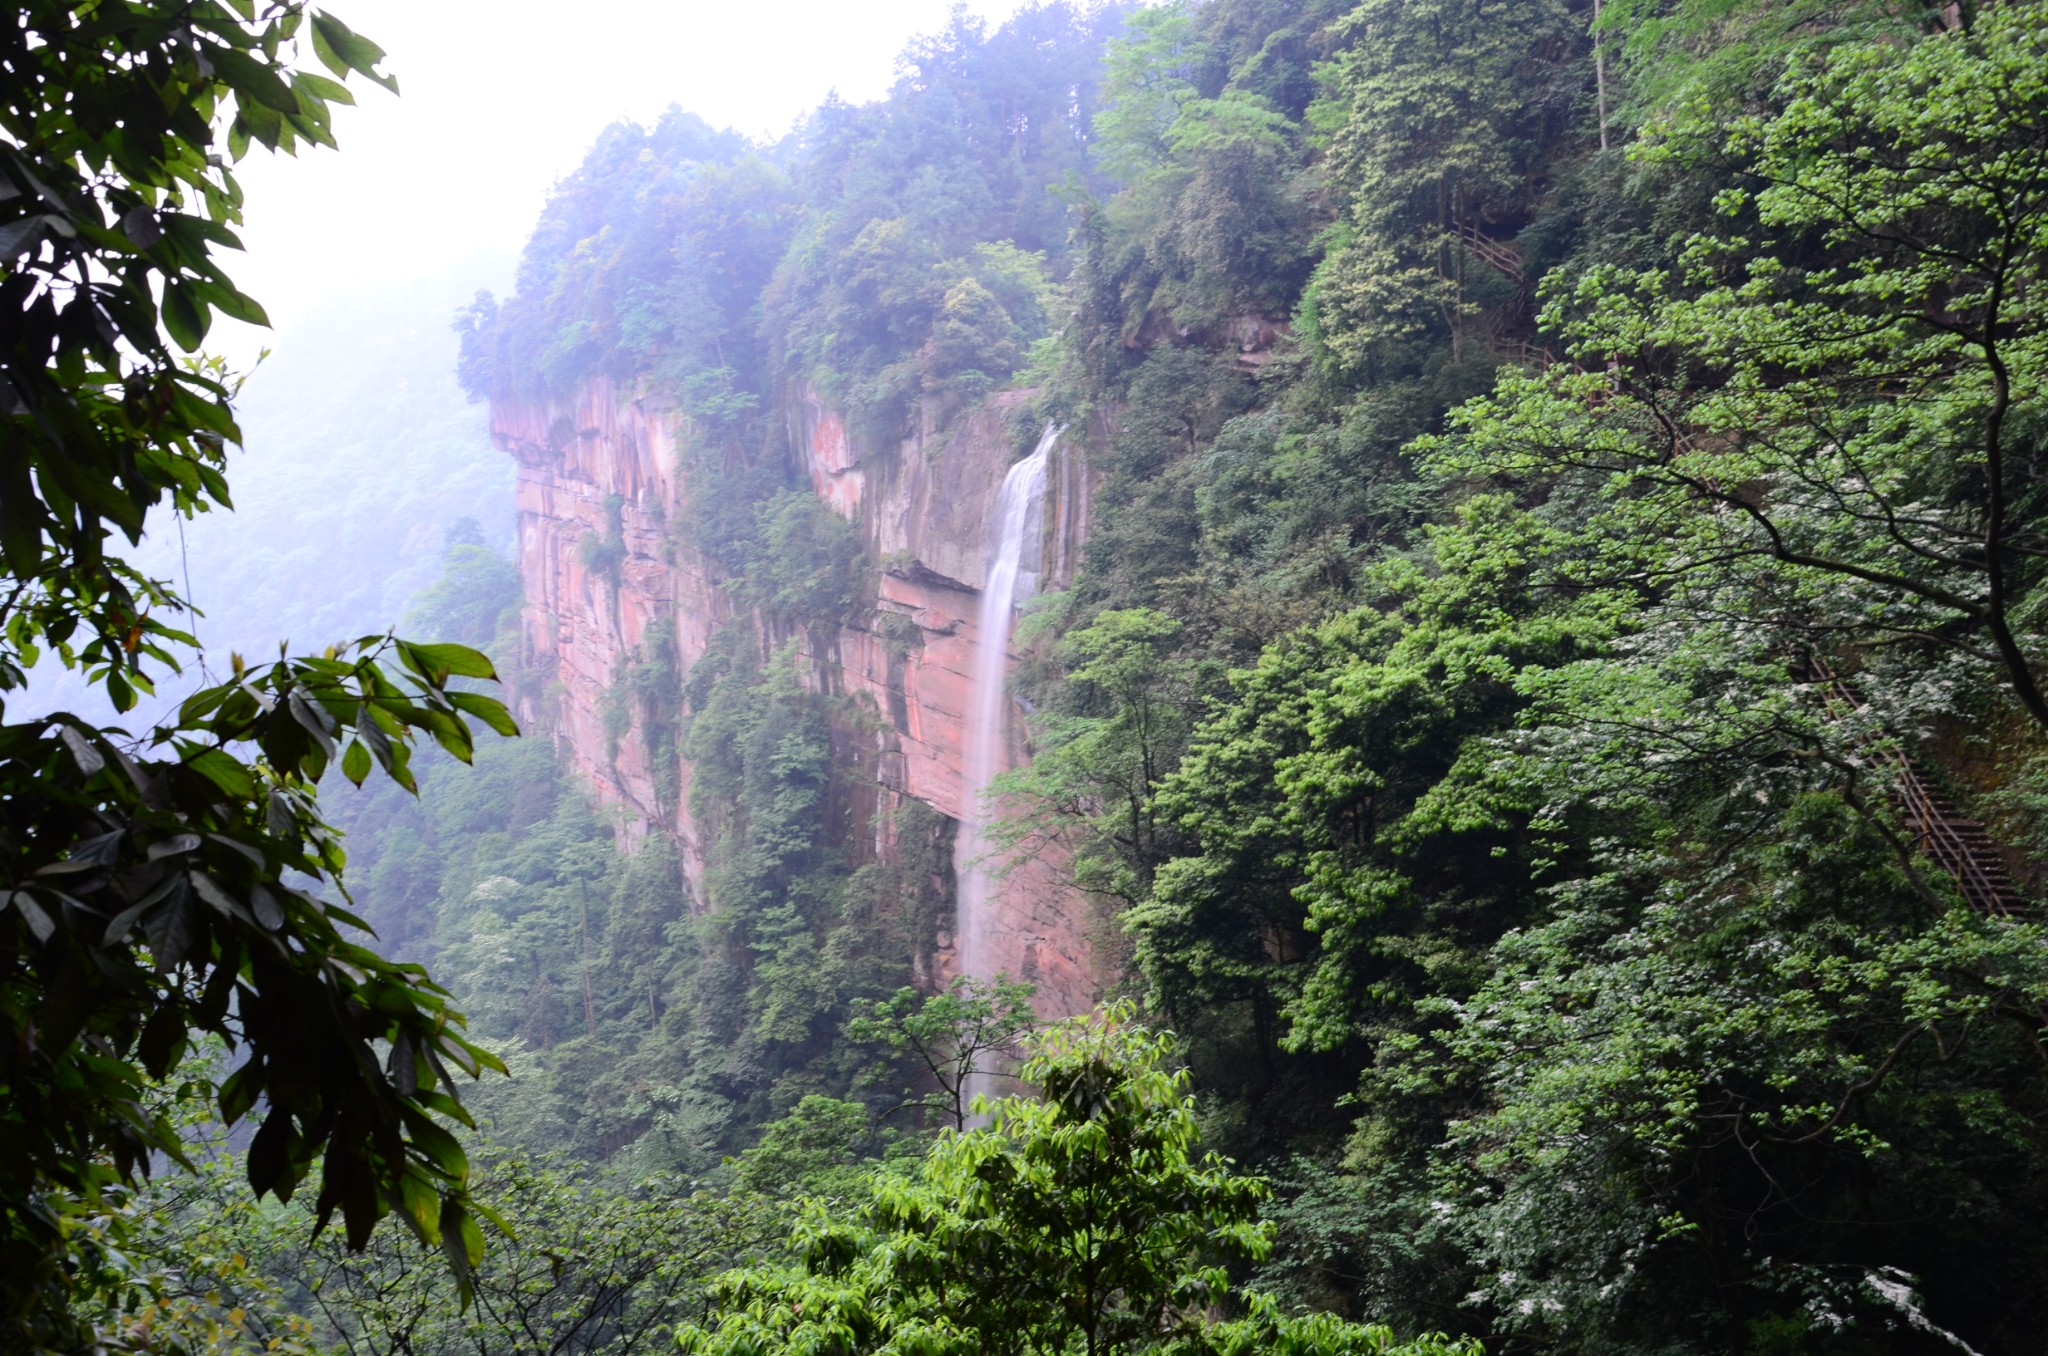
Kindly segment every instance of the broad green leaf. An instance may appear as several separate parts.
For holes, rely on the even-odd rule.
[[[450,692],[449,701],[457,709],[482,721],[497,734],[507,737],[517,737],[520,733],[519,728],[502,701],[476,693]]]
[[[350,740],[343,757],[341,767],[343,774],[350,782],[358,786],[362,785],[372,767],[371,755],[361,740]]]
[[[196,352],[203,342],[210,325],[210,315],[206,308],[191,297],[185,287],[175,284],[166,284],[161,310],[162,319],[174,342],[188,352]]]
[[[182,760],[185,766],[205,777],[227,795],[237,800],[252,800],[256,794],[256,782],[246,765],[220,749],[200,749],[190,753]]]
[[[465,646],[450,643],[414,644],[402,642],[401,652],[408,660],[410,666],[423,675],[436,674],[495,680],[498,675],[488,658],[480,652]]]

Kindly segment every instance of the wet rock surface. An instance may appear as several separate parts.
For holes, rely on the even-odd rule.
[[[705,843],[688,810],[690,766],[652,767],[640,740],[606,730],[605,695],[658,620],[672,622],[680,674],[687,674],[721,626],[751,624],[772,644],[795,641],[811,685],[870,706],[876,718],[836,743],[873,794],[861,796],[848,831],[863,858],[887,858],[895,849],[888,824],[903,797],[913,797],[958,821],[967,809],[964,775],[989,521],[1007,469],[1020,456],[1017,393],[1005,394],[873,454],[857,442],[840,415],[809,394],[793,399],[787,416],[803,469],[822,500],[860,526],[867,550],[882,566],[872,609],[837,626],[776,630],[765,617],[736,608],[712,571],[669,531],[692,494],[678,455],[691,435],[686,418],[656,402],[597,380],[559,401],[494,401],[493,440],[517,462],[518,565],[526,593],[521,628],[523,659],[543,680],[519,697],[525,718],[545,717],[569,762],[602,802],[620,809],[624,837],[666,833],[677,842],[692,889],[701,901]],[[1103,987],[1092,943],[1095,907],[1072,887],[1058,843],[1035,842],[1001,876],[985,946],[991,967],[1038,984],[1041,1010],[1050,1015],[1086,1009]],[[1087,532],[1089,489],[1084,433],[1064,438],[1049,462],[1040,547],[1044,590],[1066,586]],[[1004,767],[1027,757],[1028,731],[1014,701],[1005,699]],[[948,945],[919,965],[941,983],[956,963]],[[588,549],[613,537],[623,552]]]

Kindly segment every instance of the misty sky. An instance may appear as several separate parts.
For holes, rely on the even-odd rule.
[[[336,110],[339,149],[278,158],[256,150],[239,167],[247,198],[244,254],[224,260],[228,273],[271,314],[271,331],[217,322],[205,346],[248,371],[259,347],[272,349],[237,402],[247,446],[231,455],[236,512],[206,516],[179,535],[161,512],[135,558],[152,573],[173,579],[207,614],[192,626],[209,648],[262,653],[280,636],[318,643],[388,627],[438,569],[444,531],[455,516],[472,516],[509,542],[511,462],[489,445],[482,407],[466,404],[452,382],[456,343],[447,321],[475,287],[509,291],[515,262],[554,182],[574,169],[603,127],[624,117],[650,124],[672,103],[754,137],[775,139],[834,90],[853,103],[881,98],[895,78],[895,56],[914,36],[944,27],[950,0],[552,0],[319,0],[386,50],[401,96],[353,80],[359,106]],[[35,692],[8,710],[95,709],[99,697],[49,659],[37,671]],[[969,0],[968,11],[999,24],[1020,0]],[[172,699],[199,680],[165,678]]]
[[[280,329],[321,301],[414,277],[461,275],[465,284],[508,288],[511,265],[555,180],[572,170],[602,127],[624,116],[649,123],[672,103],[753,136],[776,137],[834,89],[851,102],[877,99],[893,80],[895,56],[912,36],[944,26],[949,0],[584,0],[576,5],[530,0],[331,0],[332,11],[390,53],[385,68],[399,77],[401,98],[356,80],[359,104],[336,117],[341,149],[287,159],[254,152],[242,168],[248,195],[247,256],[230,262],[230,273],[266,306]],[[1018,0],[971,0],[965,8],[996,23],[1019,7]],[[219,330],[211,348],[241,347]]]

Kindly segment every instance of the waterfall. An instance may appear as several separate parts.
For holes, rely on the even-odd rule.
[[[995,978],[989,947],[992,922],[1002,905],[988,854],[986,793],[992,779],[1004,769],[1006,750],[1006,687],[1009,665],[1009,639],[1015,608],[1033,595],[1039,580],[1044,497],[1049,453],[1062,430],[1049,423],[1032,454],[1008,469],[993,514],[978,621],[977,646],[964,734],[962,819],[956,843],[957,914],[955,940],[958,973],[986,981]],[[971,1081],[970,1091],[990,1092],[985,1075]]]

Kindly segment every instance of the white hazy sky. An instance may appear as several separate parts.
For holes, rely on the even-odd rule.
[[[896,55],[914,35],[938,30],[947,22],[950,0],[580,0],[330,0],[334,13],[385,48],[401,97],[356,80],[358,106],[338,111],[339,151],[313,151],[292,159],[253,152],[242,168],[248,202],[245,257],[229,261],[230,274],[265,305],[279,328],[321,301],[369,287],[459,273],[467,285],[509,288],[511,266],[553,183],[574,168],[601,129],[621,117],[650,123],[671,103],[755,137],[777,137],[833,90],[853,103],[877,99],[893,81]],[[1020,7],[1019,0],[970,0],[966,8],[996,24]],[[240,348],[239,339],[217,330],[213,347]]]

